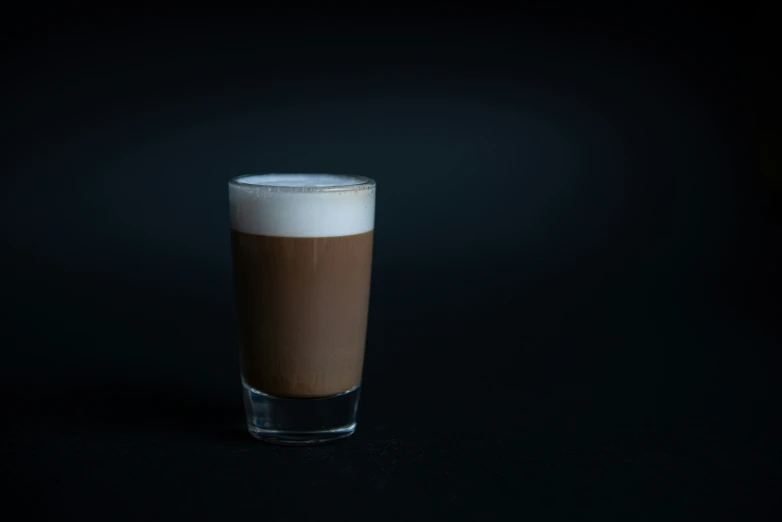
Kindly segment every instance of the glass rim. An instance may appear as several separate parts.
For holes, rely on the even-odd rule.
[[[236,176],[229,180],[229,186],[235,187],[242,190],[256,190],[266,192],[288,192],[292,193],[335,192],[344,192],[366,190],[370,190],[376,187],[376,182],[372,179],[364,176],[345,174],[321,173],[277,173],[270,172],[266,173],[249,173]],[[273,185],[266,185],[259,183],[246,183],[242,182],[242,178],[252,177],[275,176],[275,175],[314,176],[331,176],[341,178],[348,180],[358,181],[358,183],[317,187]]]

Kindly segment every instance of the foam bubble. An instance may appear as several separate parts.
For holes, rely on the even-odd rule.
[[[375,183],[368,178],[327,174],[264,174],[241,176],[229,181],[229,202],[231,227],[240,232],[262,235],[290,237],[327,237],[360,234],[374,229]]]

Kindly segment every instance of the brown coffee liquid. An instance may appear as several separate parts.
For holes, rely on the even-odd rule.
[[[265,236],[243,233],[231,230],[242,374],[245,385],[273,396],[296,398],[324,397],[347,391],[360,383],[365,345],[371,269],[373,232],[347,236],[309,238]]]

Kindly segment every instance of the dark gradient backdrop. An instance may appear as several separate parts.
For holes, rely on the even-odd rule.
[[[760,151],[778,127],[778,92],[762,75],[774,62],[770,16],[723,13],[468,12],[452,6],[417,16],[321,13],[314,10],[257,12],[229,18],[203,14],[174,18],[160,12],[45,10],[4,17],[2,68],[2,211],[4,284],[2,394],[6,421],[1,458],[11,504],[58,519],[102,517],[107,520],[189,516],[228,520],[288,520],[341,515],[351,520],[508,519],[684,520],[707,516],[759,520],[774,513],[782,489],[778,425],[780,248],[778,169]],[[243,431],[231,282],[226,181],[239,173],[275,171],[349,173],[370,176],[379,182],[370,330],[359,431],[347,442],[309,449],[276,448],[253,442]]]

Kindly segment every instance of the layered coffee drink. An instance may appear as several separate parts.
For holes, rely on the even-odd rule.
[[[356,390],[361,381],[367,325],[374,223],[375,183],[367,178],[332,175],[269,174],[243,176],[230,181],[229,192],[232,250],[243,385],[249,392],[280,399],[310,399],[331,397]]]

